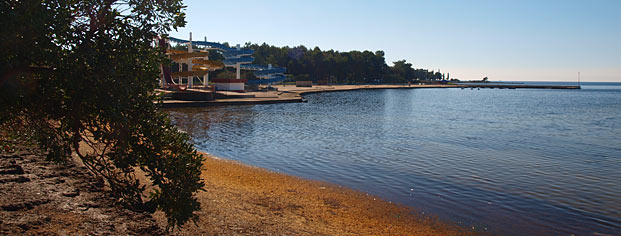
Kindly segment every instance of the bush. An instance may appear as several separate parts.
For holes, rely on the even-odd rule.
[[[154,41],[158,36],[185,24],[181,0],[151,1],[75,0],[15,1],[3,0],[0,4],[0,45],[2,50],[0,60],[0,126],[6,127],[4,134],[16,130],[36,141],[48,154],[48,159],[63,162],[75,153],[90,171],[105,178],[119,201],[130,208],[152,211],[159,209],[165,212],[170,226],[175,227],[197,217],[195,213],[201,207],[193,195],[205,185],[200,178],[203,157],[197,153],[189,142],[189,137],[178,131],[158,108],[158,97],[153,91],[157,87],[161,63],[165,62],[165,56],[155,48]],[[141,183],[136,176],[137,170],[144,173],[152,183]],[[145,194],[146,184],[154,186]]]

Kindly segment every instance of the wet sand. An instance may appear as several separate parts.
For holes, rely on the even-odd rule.
[[[220,159],[207,155],[203,175],[206,185],[205,191],[196,194],[202,206],[197,223],[188,222],[185,226],[169,233],[173,235],[470,235],[475,234],[464,229],[418,213],[412,209],[387,202],[373,196],[327,183],[307,180],[246,165],[230,160]],[[13,154],[3,153],[0,157],[0,223],[0,235],[156,235],[167,234],[162,229],[166,228],[166,219],[161,211],[154,214],[132,212],[117,205],[102,181],[95,178],[79,164],[56,164],[45,161],[43,156],[35,151],[26,150]]]
[[[200,218],[196,225],[190,223],[173,233],[177,235],[472,235],[473,233],[457,226],[442,222],[434,218],[422,215],[410,208],[387,202],[373,196],[342,187],[322,182],[307,180],[246,165],[234,161],[216,158],[206,154],[203,177],[206,184],[206,191],[198,193],[198,197],[203,209],[199,213]],[[160,224],[164,226],[165,220],[162,215],[155,215]]]
[[[206,183],[205,190],[196,194],[203,208],[198,212],[199,220],[194,224],[190,222],[180,229],[173,230],[172,235],[473,235],[474,233],[453,224],[442,222],[433,217],[425,216],[410,208],[391,203],[357,191],[323,182],[308,180],[206,155],[202,177]],[[114,235],[165,235],[166,219],[161,211],[154,214],[132,212],[117,205],[102,181],[95,178],[80,164],[56,164],[45,161],[43,155],[34,149],[25,149],[14,153],[1,153],[0,158],[0,225],[0,235],[28,234],[37,235],[91,234]]]

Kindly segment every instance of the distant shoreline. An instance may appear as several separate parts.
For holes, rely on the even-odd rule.
[[[485,84],[438,84],[384,85],[315,85],[311,87],[297,87],[294,85],[276,85],[277,91],[234,93],[221,92],[225,94],[232,94],[230,98],[218,99],[211,101],[197,101],[167,100],[163,101],[162,108],[204,107],[213,106],[245,105],[304,102],[303,95],[314,93],[348,91],[374,89],[409,89],[432,88],[470,88],[511,89],[580,89],[580,86],[550,85],[541,85],[513,84],[509,85],[499,84]],[[239,98],[234,95],[239,93]],[[197,93],[201,90],[195,90]]]

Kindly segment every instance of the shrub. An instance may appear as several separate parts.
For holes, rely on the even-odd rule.
[[[200,179],[202,158],[189,142],[189,137],[178,131],[158,108],[158,96],[153,92],[158,84],[160,66],[166,59],[153,43],[158,36],[185,24],[181,0],[140,1],[86,0],[3,1],[0,5],[0,49],[0,110],[0,123],[7,134],[13,128],[33,139],[47,152],[49,159],[62,162],[75,153],[90,171],[106,179],[118,200],[128,207],[152,211],[159,209],[166,213],[170,227],[179,226],[191,219],[196,219],[195,211],[201,207],[193,195],[205,185]],[[141,183],[135,175],[140,169],[152,183]],[[146,184],[153,185],[148,194],[144,192]]]

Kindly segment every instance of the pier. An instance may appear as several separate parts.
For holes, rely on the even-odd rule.
[[[457,88],[519,89],[580,89],[580,86],[535,85],[515,84],[426,84],[408,85],[315,85],[311,87],[297,87],[294,85],[280,85],[272,86],[277,90],[273,91],[239,92],[225,91],[216,91],[196,89],[188,89],[188,91],[178,91],[158,90],[156,91],[164,94],[164,98],[162,108],[202,107],[213,106],[243,105],[287,103],[305,102],[303,94],[346,91],[376,89],[413,89],[436,88]]]
[[[553,85],[539,85],[517,84],[494,84],[478,83],[474,83],[472,84],[462,84],[458,85],[461,86],[465,88],[488,88],[495,89],[493,88],[502,89],[555,89],[581,89],[581,86],[576,85],[576,86]]]

